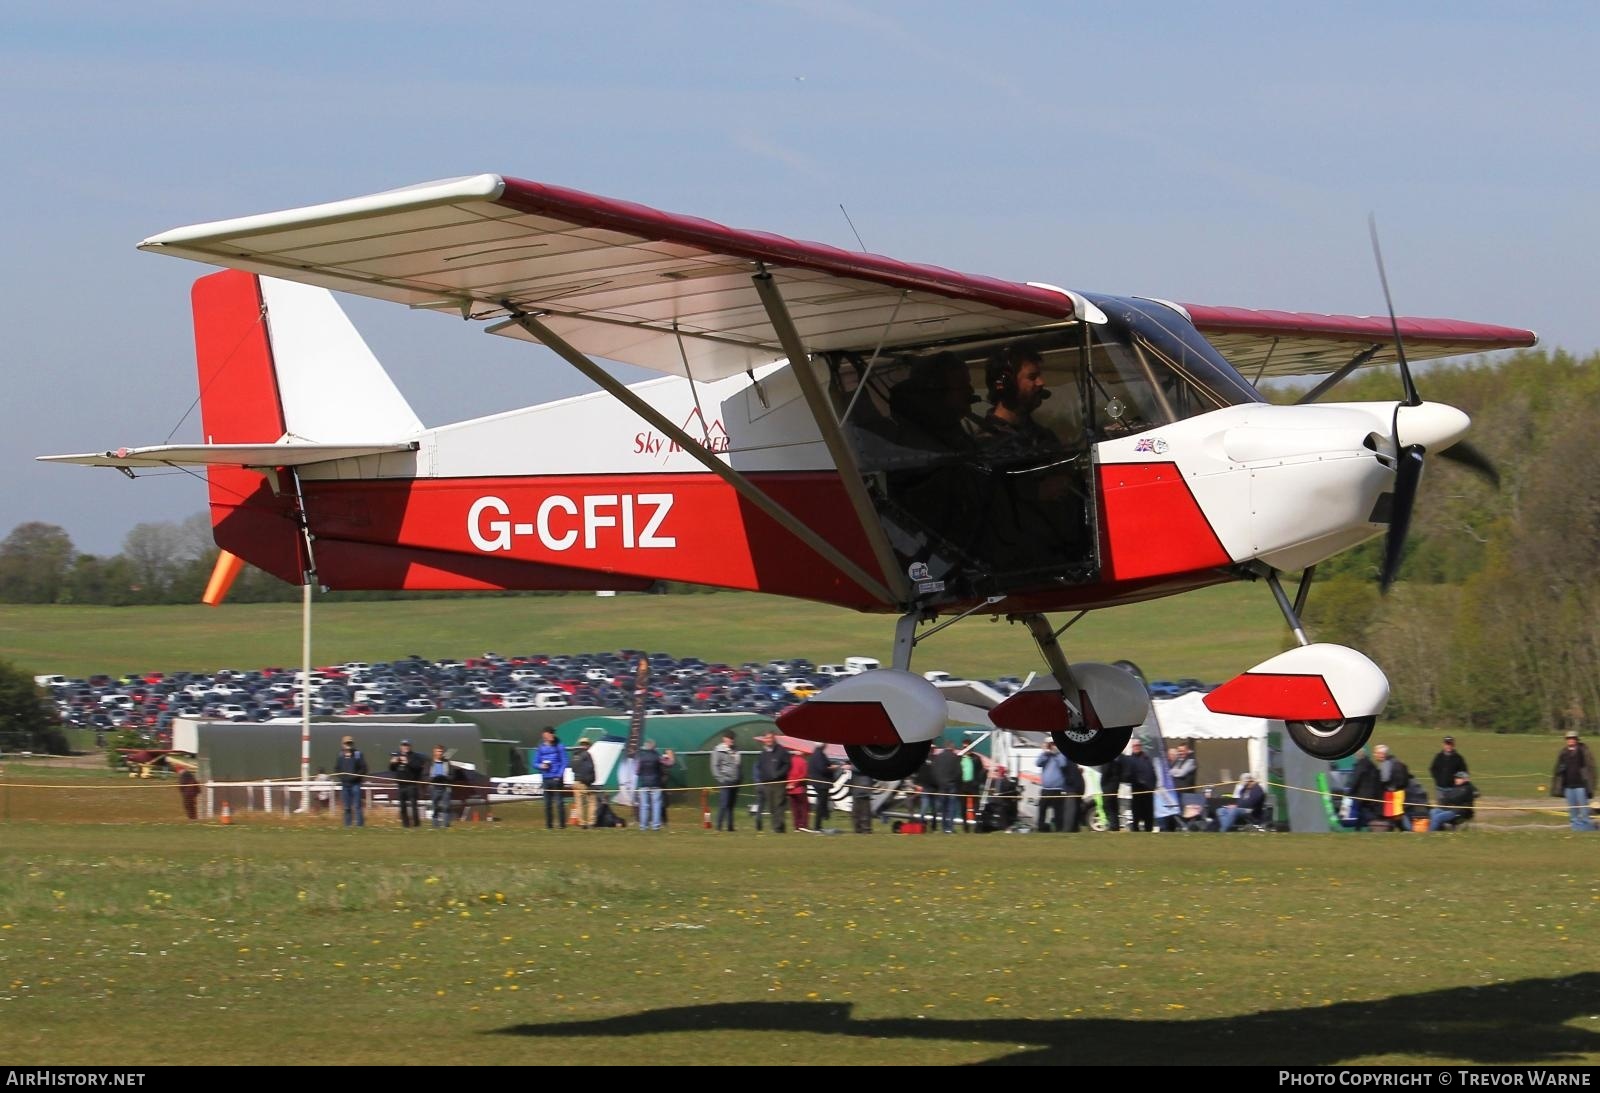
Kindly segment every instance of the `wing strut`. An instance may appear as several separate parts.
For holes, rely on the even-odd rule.
[[[874,597],[888,605],[899,602],[886,587],[765,494],[744,476],[708,451],[704,444],[665,417],[534,317],[514,310],[509,323],[520,327],[658,430],[669,437],[710,471],[733,487],[738,493]],[[885,573],[893,575],[898,570],[886,568]],[[841,478],[849,477],[841,467]]]
[[[1367,364],[1383,347],[1383,343],[1376,343],[1354,356],[1351,360],[1326,377],[1311,390],[1297,400],[1296,404],[1314,403],[1321,395],[1341,381],[1354,370]]]
[[[812,369],[810,354],[806,351],[774,279],[763,267],[752,279],[801,389],[879,566],[893,589],[895,601],[903,605],[911,601],[909,584],[898,563],[879,522],[852,450],[844,438],[834,412]]]

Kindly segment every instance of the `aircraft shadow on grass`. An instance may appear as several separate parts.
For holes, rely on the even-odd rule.
[[[592,1021],[519,1024],[492,1031],[496,1035],[562,1037],[732,1031],[845,1035],[892,1041],[986,1041],[1009,1048],[982,1065],[1096,1064],[1139,1061],[1166,1064],[1219,1064],[1335,1065],[1362,1057],[1397,1055],[1479,1064],[1568,1063],[1600,1055],[1600,972],[1476,987],[1460,987],[1369,1002],[1350,1002],[1293,1010],[1278,1010],[1209,1019],[1137,1020],[1091,1018],[954,1020],[931,1018],[852,1019],[852,1004],[823,1002],[735,1002],[669,1008]],[[1159,1043],[1159,1057],[1129,1057],[1120,1053],[1120,1045]],[[1570,1020],[1596,1017],[1594,1032],[1569,1026]]]

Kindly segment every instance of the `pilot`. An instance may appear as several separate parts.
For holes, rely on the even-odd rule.
[[[981,442],[986,459],[997,471],[985,521],[988,531],[985,553],[1004,569],[1036,569],[1079,558],[1087,552],[1087,536],[1081,473],[1068,463],[1069,456],[1055,432],[1034,419],[1035,412],[1050,395],[1039,350],[1025,341],[1004,346],[990,358],[984,370],[990,410],[982,421]]]
[[[1052,431],[1033,420],[1033,414],[1050,395],[1043,373],[1042,358],[1037,350],[1024,342],[1004,347],[991,357],[984,370],[988,400],[993,405],[983,421],[986,446],[1000,447],[1019,453],[1060,447],[1060,442]]]

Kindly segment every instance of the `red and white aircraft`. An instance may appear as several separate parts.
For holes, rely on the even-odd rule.
[[[947,719],[943,695],[908,669],[916,642],[966,614],[1005,615],[1028,625],[1052,673],[990,712],[997,728],[1055,735],[1070,756],[1094,764],[1119,753],[1148,706],[1143,684],[1117,667],[1067,663],[1045,613],[1129,603],[1241,578],[1265,580],[1301,642],[1210,694],[1212,710],[1284,719],[1300,747],[1328,759],[1359,748],[1388,699],[1385,675],[1358,651],[1307,641],[1298,619],[1314,564],[1388,530],[1391,580],[1425,453],[1448,450],[1469,427],[1462,412],[1418,399],[1402,361],[1406,399],[1375,404],[1311,402],[1359,365],[1532,345],[1533,332],[1472,322],[1319,315],[1178,304],[998,280],[744,230],[539,183],[481,174],[305,208],[177,229],[145,240],[141,248],[231,268],[198,280],[193,299],[205,443],[48,458],[123,469],[204,464],[218,546],[286,580],[344,589],[643,589],[662,579],[795,596],[899,616],[893,667],[845,679],[783,715],[785,733],[847,746],[854,762],[885,780],[915,770]],[[599,393],[433,428],[422,425],[335,303],[330,288],[483,322],[491,333],[543,343],[602,388]],[[1302,405],[1269,405],[1253,385],[1263,377],[1330,373]],[[627,387],[602,370],[596,357],[659,371],[663,378]],[[1305,572],[1293,604],[1277,577]]]

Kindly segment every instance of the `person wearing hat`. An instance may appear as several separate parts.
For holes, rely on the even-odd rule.
[[[1429,830],[1434,832],[1453,829],[1461,823],[1472,819],[1475,811],[1473,805],[1478,795],[1476,788],[1471,784],[1469,772],[1463,769],[1454,773],[1452,786],[1440,789],[1438,796],[1438,805],[1429,812]]]
[[[572,789],[580,830],[592,827],[594,822],[595,802],[594,786],[596,781],[596,771],[593,757],[590,752],[590,740],[584,736],[577,741],[569,757],[569,764],[573,776]]]
[[[399,750],[391,753],[389,770],[397,785],[397,796],[403,827],[420,827],[420,815],[419,802],[424,763],[420,754],[412,750],[411,740],[401,740]]]
[[[1463,756],[1456,749],[1454,737],[1448,735],[1443,738],[1441,751],[1434,757],[1430,765],[1430,773],[1437,790],[1441,791],[1455,787],[1456,775],[1467,770],[1467,765]]]
[[[1564,746],[1558,755],[1551,781],[1551,796],[1564,797],[1568,806],[1571,829],[1575,831],[1593,831],[1589,804],[1595,792],[1595,761],[1588,747],[1580,742],[1577,731],[1567,731]]]
[[[1263,820],[1266,800],[1265,791],[1250,772],[1244,772],[1235,788],[1233,802],[1219,806],[1216,812],[1217,829],[1221,832],[1229,832],[1238,822],[1259,823]]]
[[[356,748],[354,738],[348,735],[342,738],[340,751],[335,767],[334,774],[339,783],[344,815],[344,826],[364,826],[364,810],[363,781],[369,772],[363,753]]]

